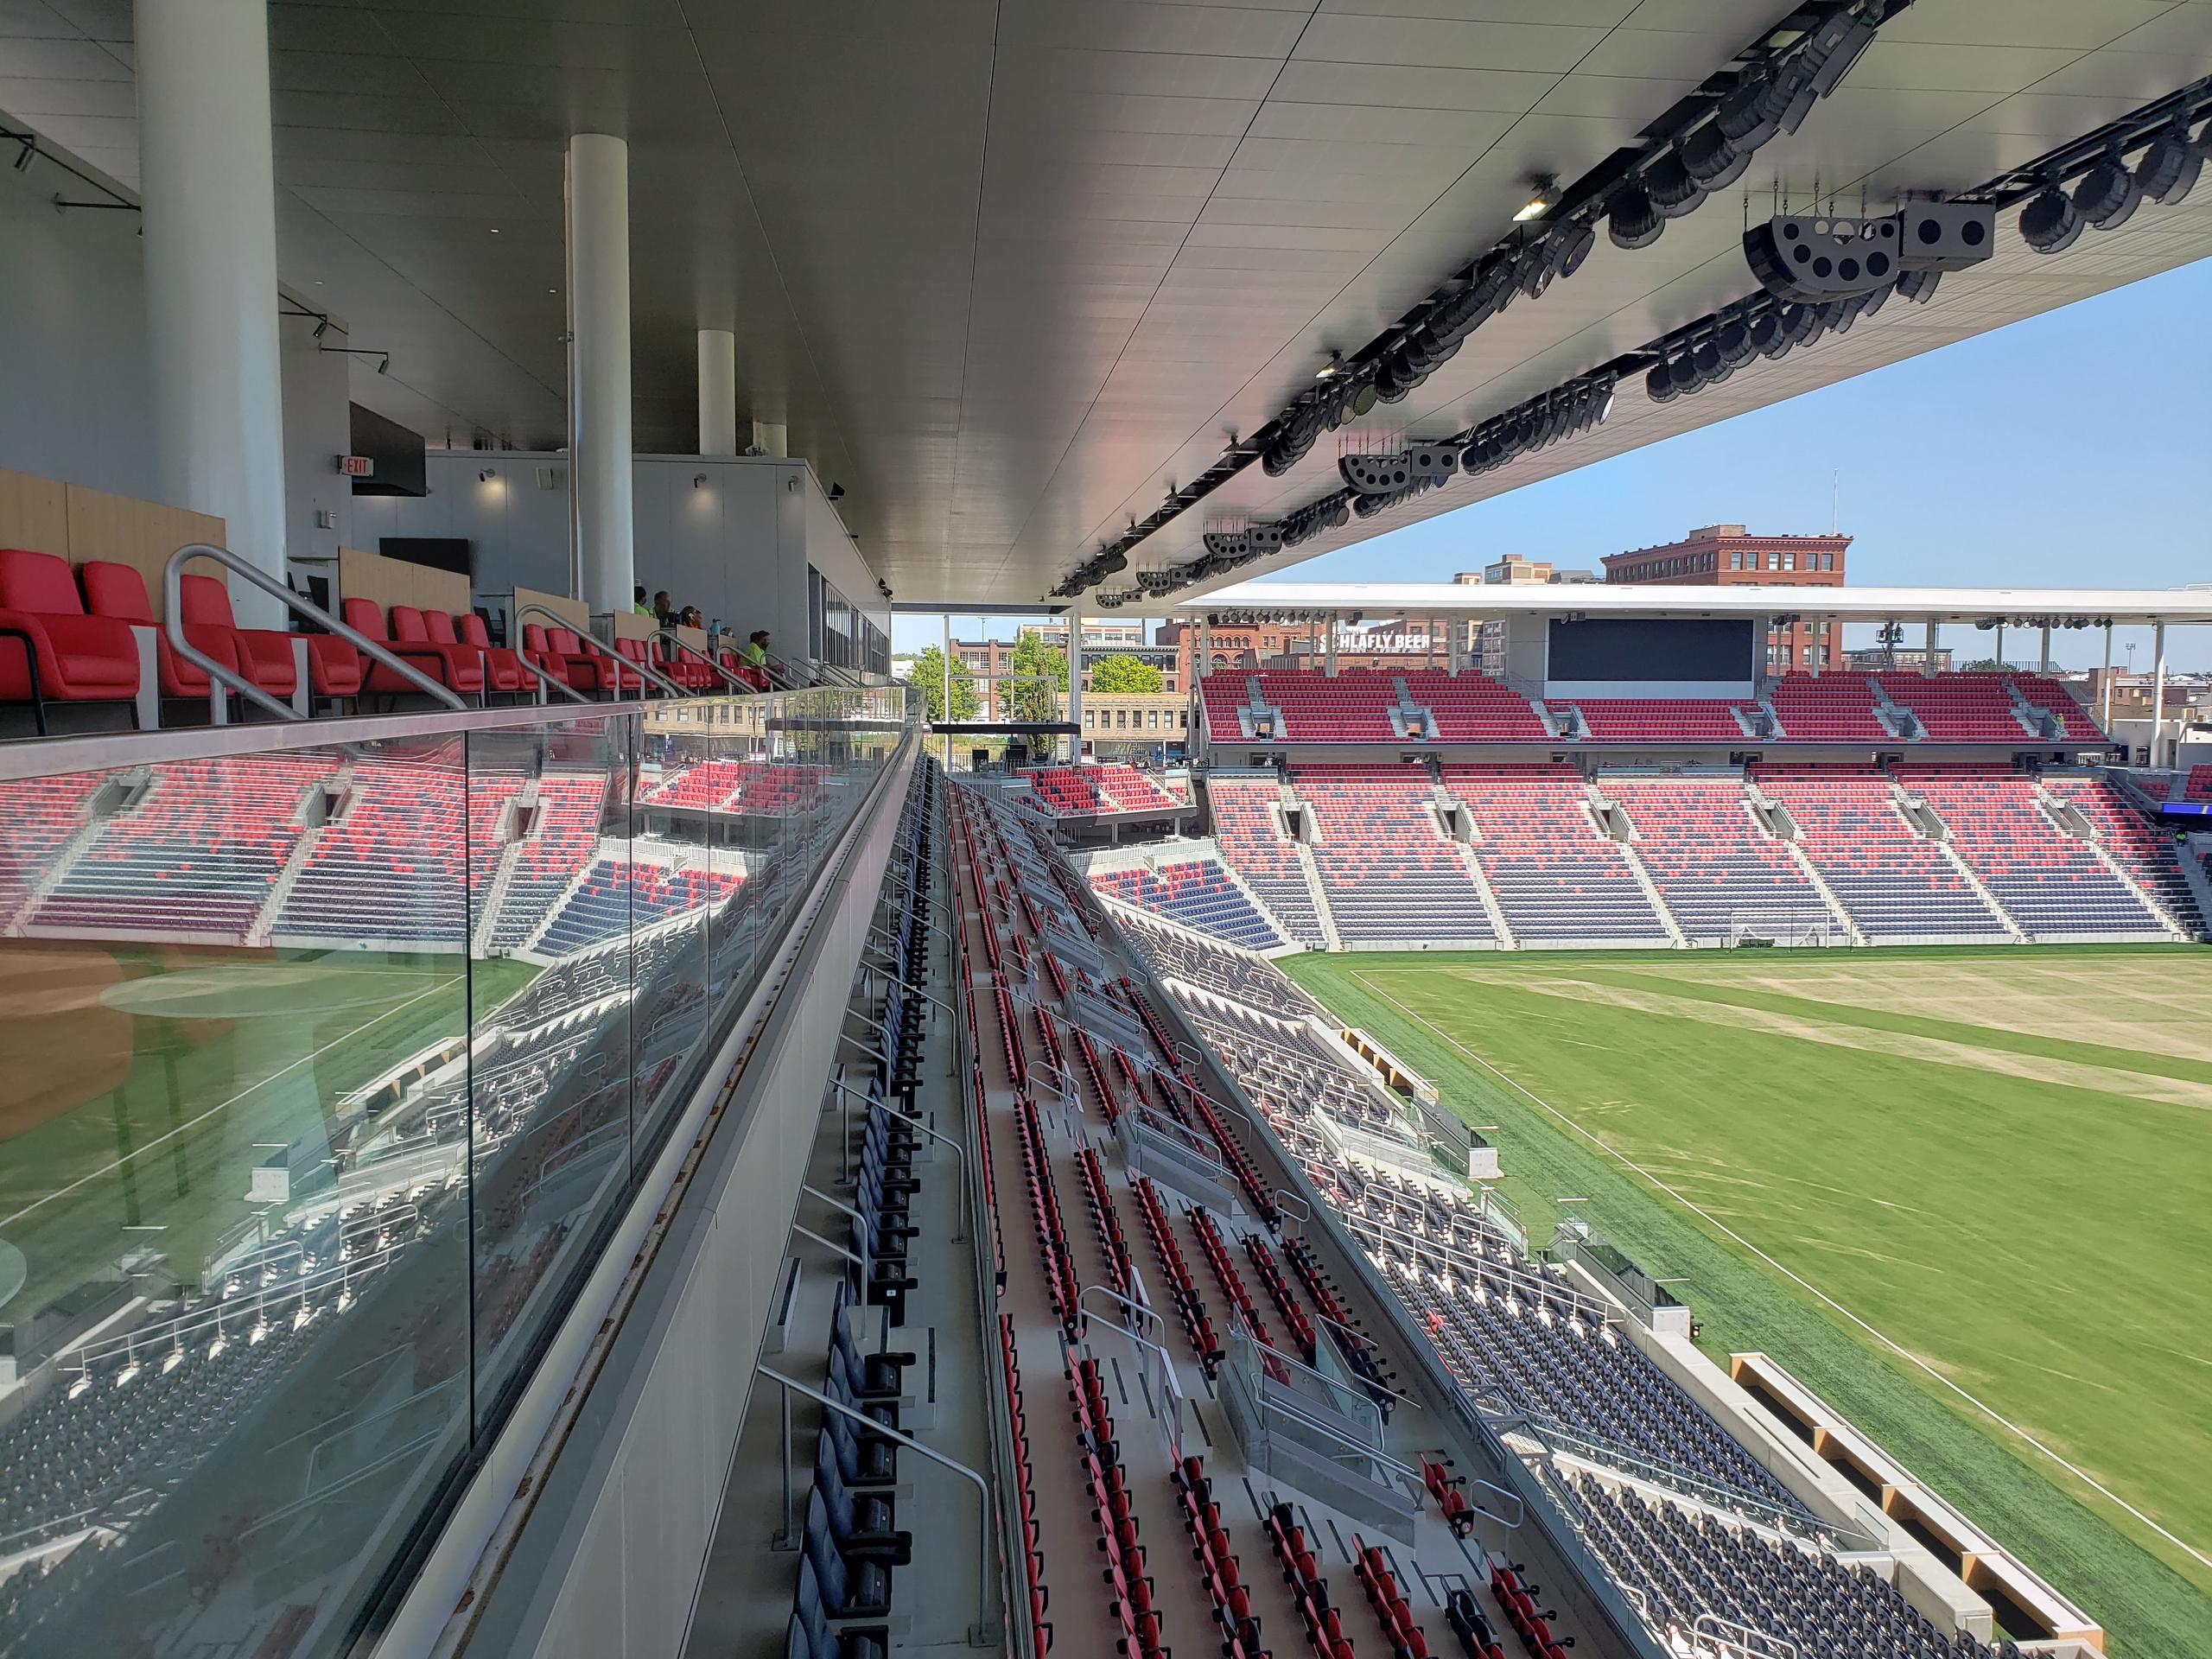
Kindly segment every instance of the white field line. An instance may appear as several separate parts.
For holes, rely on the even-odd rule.
[[[39,1209],[82,1186],[115,1173],[127,1162],[144,1155],[319,1058],[321,1054],[433,995],[449,988],[435,983],[350,1030],[184,1122],[107,1165],[60,1187],[0,1220],[0,1230],[10,1226]]]
[[[2169,1530],[2076,1465],[1799,1274],[1594,1134],[1408,1007],[1354,969],[1353,978],[1585,1140],[1697,1216],[1746,1251],[1798,1286],[1843,1318],[2169,1542],[2206,1566],[2212,1567],[2212,1557]]]

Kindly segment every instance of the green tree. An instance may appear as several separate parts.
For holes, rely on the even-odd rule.
[[[1160,669],[1125,653],[1103,656],[1090,670],[1091,690],[1102,693],[1132,694],[1159,693],[1163,688],[1163,677]]]
[[[1068,663],[1064,652],[1035,633],[1023,633],[1017,640],[1011,658],[1013,677],[1006,702],[1014,721],[1046,722],[1058,718],[1068,684]]]
[[[1966,662],[1961,665],[1961,671],[1972,672],[1993,672],[2006,665],[2000,664],[1994,657],[1977,658]]]
[[[932,644],[915,654],[909,680],[923,690],[928,719],[933,723],[945,721],[946,659],[941,647]],[[975,720],[982,704],[972,671],[957,657],[951,661],[951,720],[957,721]]]

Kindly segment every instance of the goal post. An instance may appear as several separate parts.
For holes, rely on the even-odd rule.
[[[1848,944],[1848,933],[1841,920],[1824,906],[1791,906],[1788,907],[1762,907],[1733,911],[1729,915],[1726,944],[1732,949],[1752,944],[1794,946]]]

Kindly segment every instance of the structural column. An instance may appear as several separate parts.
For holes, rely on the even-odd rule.
[[[285,574],[285,500],[278,331],[267,7],[264,0],[205,0],[188,7],[168,0],[138,0],[135,33],[151,397],[162,494],[168,503],[224,518],[228,548],[281,584]],[[280,601],[241,582],[232,598],[238,621],[246,627],[285,628],[289,620]]]
[[[732,331],[701,329],[697,335],[698,452],[702,455],[735,455],[738,452],[736,397],[735,340]]]
[[[1065,655],[1068,666],[1069,683],[1066,718],[1077,728],[1071,739],[1071,761],[1079,764],[1082,753],[1082,681],[1084,671],[1083,621],[1079,609],[1071,609],[1069,614],[1069,645]]]
[[[1925,625],[1923,663],[1922,671],[1923,677],[1931,677],[1935,675],[1938,635],[1938,623],[1930,618]]]
[[[2101,715],[2100,724],[2109,736],[2112,715],[2112,666],[2113,639],[2113,625],[2108,619],[2104,625],[2104,654],[2101,698]]]
[[[2161,621],[2155,624],[2153,645],[2154,663],[2149,764],[2154,767],[2158,766],[2163,733],[2164,695],[2166,667],[2164,652],[2165,624]]]
[[[2039,672],[2047,676],[2051,671],[2050,645],[2051,626],[2047,620],[2042,624],[2040,639]]]
[[[1325,622],[1326,630],[1325,647],[1325,675],[1333,678],[1337,673],[1338,617],[1333,611],[1327,614]]]
[[[627,143],[607,134],[573,134],[567,156],[567,258],[569,327],[570,591],[595,615],[629,609],[634,579]]]

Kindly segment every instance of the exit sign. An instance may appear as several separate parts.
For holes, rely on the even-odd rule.
[[[373,476],[374,466],[372,456],[350,455],[337,456],[338,470],[343,475],[358,479]]]

